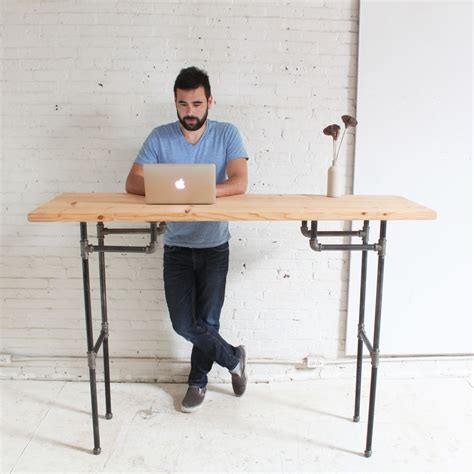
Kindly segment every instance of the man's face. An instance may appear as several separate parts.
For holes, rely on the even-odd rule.
[[[212,96],[206,99],[204,87],[200,86],[199,88],[190,90],[176,89],[176,107],[179,120],[182,126],[189,131],[197,131],[203,126],[206,121],[208,114],[208,110],[212,103]]]

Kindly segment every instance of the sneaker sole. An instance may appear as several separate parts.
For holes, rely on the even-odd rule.
[[[181,411],[185,413],[192,413],[197,411],[202,407],[203,403],[200,404],[193,407],[186,407],[182,405],[181,406]]]

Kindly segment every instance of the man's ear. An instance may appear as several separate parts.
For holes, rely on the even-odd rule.
[[[209,95],[208,102],[208,107],[211,108],[214,103],[214,100],[212,94],[210,97]]]

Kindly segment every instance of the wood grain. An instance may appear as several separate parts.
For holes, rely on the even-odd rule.
[[[278,221],[297,220],[415,220],[436,219],[435,211],[401,197],[395,196],[359,196],[349,195],[337,198],[331,198],[320,195],[248,194],[218,198],[216,204],[206,205],[149,205],[144,202],[144,197],[125,193],[64,193],[37,208],[27,215],[30,222],[74,222],[127,221],[155,222],[166,221],[255,221],[274,220]]]

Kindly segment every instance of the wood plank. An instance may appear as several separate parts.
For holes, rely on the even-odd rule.
[[[417,220],[436,219],[436,212],[419,204],[398,196],[365,196],[349,195],[337,198],[331,198],[320,195],[248,194],[218,198],[216,204],[206,205],[149,205],[145,203],[144,197],[125,193],[64,193],[37,208],[27,215],[30,222],[73,222],[126,221],[156,222],[165,221],[255,221],[274,220],[278,221],[299,220]]]

